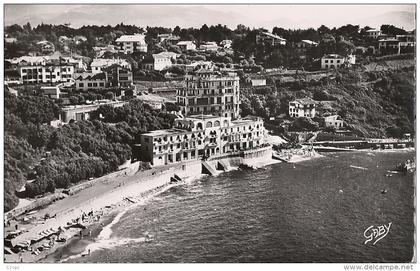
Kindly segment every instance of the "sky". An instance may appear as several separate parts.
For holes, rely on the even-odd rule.
[[[415,5],[364,5],[360,4],[346,5],[272,5],[227,5],[223,4],[201,5],[118,5],[83,5],[79,4],[73,5],[38,5],[22,4],[18,5],[6,4],[4,8],[4,25],[31,23],[32,27],[41,23],[56,24],[69,23],[75,28],[85,25],[114,25],[122,22],[126,24],[134,24],[141,27],[150,26],[179,27],[200,27],[204,24],[210,25],[219,23],[234,29],[239,24],[257,28],[264,27],[270,30],[275,26],[294,29],[311,27],[316,28],[323,24],[329,27],[339,27],[346,24],[355,24],[361,27],[368,26],[378,28],[383,24],[392,24],[410,31],[415,28]]]

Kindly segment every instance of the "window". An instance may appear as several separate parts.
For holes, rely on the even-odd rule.
[[[79,83],[79,87],[84,87],[84,83]]]

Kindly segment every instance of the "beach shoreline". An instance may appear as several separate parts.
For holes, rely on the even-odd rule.
[[[40,224],[25,224],[33,227],[17,238],[21,240],[29,240],[45,229],[60,228],[67,228],[64,232],[59,235],[66,240],[62,242],[57,242],[49,237],[42,241],[31,245],[28,250],[11,254],[6,254],[4,259],[6,263],[29,262],[57,262],[57,256],[61,250],[79,238],[80,234],[89,232],[85,245],[89,245],[89,239],[95,240],[97,231],[105,226],[108,220],[117,214],[132,208],[138,204],[142,204],[150,198],[167,190],[174,186],[193,181],[201,176],[201,160],[162,169],[156,168],[146,171],[138,172],[131,176],[122,176],[108,180],[102,177],[105,181],[98,183],[64,199],[57,201],[46,206],[34,215]],[[230,167],[225,171],[236,170],[238,163],[250,164],[257,168],[281,162],[271,158],[271,150],[265,156],[245,159],[236,157],[212,160],[213,164],[222,160],[227,161]],[[86,229],[68,228],[69,223],[76,220],[81,222]],[[177,183],[171,183],[171,178],[174,174],[180,176],[184,181]],[[16,222],[20,228],[24,225],[20,220],[25,216],[21,216]],[[42,218],[45,214],[56,214],[50,219]],[[38,253],[38,249],[44,244],[49,244],[46,248]],[[79,220],[78,217],[86,219]]]

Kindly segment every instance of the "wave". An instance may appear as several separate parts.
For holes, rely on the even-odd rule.
[[[102,239],[90,244],[86,247],[84,251],[78,254],[72,255],[60,261],[61,262],[65,262],[70,260],[73,259],[86,256],[93,252],[98,250],[109,249],[120,246],[126,245],[132,243],[140,243],[152,240],[150,238],[142,237],[138,238],[120,238]]]
[[[168,190],[173,187],[178,186],[183,184],[181,183],[176,183],[174,184],[168,185],[149,195],[145,197],[141,197],[138,202],[130,205],[126,208],[117,214],[111,222],[103,228],[93,243],[88,244],[84,250],[84,251],[78,254],[72,255],[60,261],[61,262],[65,262],[77,258],[86,256],[95,251],[104,249],[108,249],[119,246],[125,245],[131,243],[137,243],[144,242],[153,240],[149,236],[137,238],[110,238],[113,232],[112,227],[119,222],[123,215],[128,211],[134,208],[144,204],[151,199]]]

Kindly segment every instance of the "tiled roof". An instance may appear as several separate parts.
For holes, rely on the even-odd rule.
[[[95,73],[97,74],[89,73],[82,73],[84,74],[80,74],[76,75],[76,80],[95,80],[106,79],[106,77],[105,73]]]

